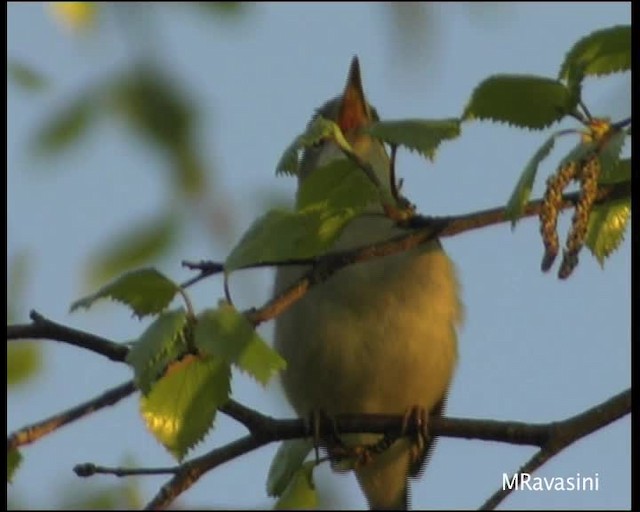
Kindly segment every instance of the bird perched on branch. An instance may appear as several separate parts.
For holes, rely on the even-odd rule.
[[[457,359],[457,328],[463,318],[455,267],[444,251],[439,240],[433,240],[409,251],[352,265],[337,272],[326,281],[311,288],[305,296],[276,319],[275,346],[288,362],[282,379],[287,398],[297,413],[305,419],[319,410],[329,416],[348,413],[385,413],[417,417],[416,412],[441,415]],[[421,475],[431,442],[401,437],[384,450],[373,450],[354,465],[357,479],[371,509],[407,509],[409,500],[408,478]],[[383,143],[361,130],[379,119],[377,113],[365,98],[358,60],[354,57],[343,93],[318,109],[317,114],[337,123],[356,154],[371,166],[380,181],[388,184],[390,180],[390,160]],[[380,205],[372,204],[370,210],[348,223],[331,250],[345,250],[389,239],[404,232],[394,221],[385,216]],[[310,175],[337,158],[346,158],[334,141],[326,140],[304,151],[298,174],[299,186]],[[276,293],[284,289],[309,269],[301,267],[279,267],[276,278]],[[339,435],[345,446],[375,446],[383,436],[371,434]],[[338,448],[327,443],[329,455],[336,455]]]

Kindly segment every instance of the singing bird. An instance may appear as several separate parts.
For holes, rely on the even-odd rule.
[[[463,309],[454,265],[445,253],[439,240],[433,240],[409,251],[348,266],[315,287],[276,319],[275,347],[288,362],[281,379],[286,396],[298,415],[304,419],[319,411],[330,416],[347,413],[378,413],[403,415],[418,410],[437,415],[442,412],[457,360],[457,330],[462,320]],[[421,443],[403,436],[381,453],[373,453],[353,470],[371,509],[407,509],[409,504],[409,477],[419,476],[425,464],[431,442]],[[363,132],[363,128],[378,120],[377,112],[365,99],[358,60],[354,56],[343,93],[320,107],[316,114],[336,122],[357,155],[370,164],[381,183],[390,183],[390,160],[384,144]],[[385,215],[380,204],[371,204],[367,211],[350,222],[333,245],[332,250],[345,250],[389,239],[405,232]],[[299,168],[298,189],[307,177],[332,161],[346,156],[331,140],[305,150]],[[308,267],[279,267],[274,290],[279,293],[307,271]],[[382,436],[370,434],[340,435],[341,441],[348,446],[376,444]]]

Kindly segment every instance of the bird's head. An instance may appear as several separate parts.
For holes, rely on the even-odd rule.
[[[371,164],[379,178],[384,181],[388,180],[389,159],[383,144],[362,131],[367,126],[379,120],[376,109],[368,103],[363,88],[358,58],[354,57],[351,63],[345,87],[341,95],[329,100],[317,110],[315,115],[311,122],[319,115],[337,123],[349,143],[357,154]],[[314,147],[305,149],[301,163],[299,176],[301,180],[314,170],[327,164],[332,160],[345,157],[333,141],[326,140]]]

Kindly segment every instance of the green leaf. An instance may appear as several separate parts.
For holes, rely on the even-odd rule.
[[[299,137],[296,137],[283,152],[276,167],[276,175],[280,175],[282,174],[295,176],[298,174],[299,158],[298,153],[300,149]]]
[[[310,174],[301,185],[296,198],[296,209],[300,211],[323,210],[327,215],[344,210],[355,215],[365,210],[368,205],[379,203],[379,193],[377,188],[366,175],[355,163],[345,159],[338,159]]]
[[[615,169],[619,166],[620,160],[620,156],[626,135],[623,130],[618,130],[616,133],[612,134],[599,151],[598,156],[600,160],[601,169],[599,182],[608,180],[611,173],[615,172]]]
[[[140,408],[142,416],[149,430],[178,460],[182,460],[189,449],[202,440],[213,424],[218,407],[224,404],[228,400],[230,388],[230,367],[220,359],[212,357],[200,358],[190,355],[180,361],[172,364],[162,378],[156,382],[148,395],[141,397]]]
[[[7,345],[7,386],[10,387],[23,384],[28,381],[42,369],[42,353],[41,346],[33,342],[29,342],[22,340],[12,342]]]
[[[136,386],[146,395],[151,390],[152,385],[165,370],[170,363],[188,351],[188,347],[185,337],[185,329],[188,319],[184,310],[180,308],[169,312],[162,313],[158,317],[132,345],[125,361],[134,369]]]
[[[47,87],[47,81],[44,76],[33,68],[21,62],[13,60],[8,65],[7,72],[8,76],[15,84],[28,91],[32,92],[41,91]]]
[[[279,209],[272,210],[254,222],[228,256],[224,266],[227,272],[265,262],[274,262],[297,258],[309,258],[326,251],[340,234],[345,225],[372,204],[380,204],[382,195],[385,191],[379,190],[356,164],[346,158],[336,160],[310,174],[301,185],[297,199],[296,212]]]
[[[95,251],[94,257],[90,258],[90,266],[88,270],[88,279],[95,287],[95,283],[102,283],[128,270],[148,264],[166,253],[175,244],[177,237],[177,227],[176,216],[169,214],[165,214],[128,226],[126,230],[115,237],[111,238],[101,247]]]
[[[158,70],[147,66],[133,73],[120,78],[112,86],[111,97],[114,108],[139,135],[162,150],[166,151],[170,161],[177,189],[186,193],[190,197],[201,195],[205,187],[207,171],[194,140],[194,129],[197,119],[197,110],[179,83]]]
[[[601,168],[601,175],[600,182],[606,182],[610,174],[614,173],[620,161],[620,155],[626,135],[625,131],[619,131],[614,134],[600,147],[600,141],[596,140],[590,140],[586,142],[580,142],[560,161],[559,168],[573,161],[577,162],[586,158],[593,153],[597,153],[600,160]]]
[[[124,303],[131,308],[136,316],[140,317],[161,312],[170,304],[179,289],[178,285],[153,268],[145,268],[126,273],[103,287],[96,293],[78,300],[71,305],[72,312],[81,307],[88,308],[92,306],[94,302],[100,299],[107,298]]]
[[[301,468],[303,463],[307,456],[313,448],[313,442],[309,439],[298,439],[286,440],[282,442],[272,461],[267,478],[267,492],[269,496],[281,496],[293,478],[297,471]]]
[[[558,81],[543,77],[520,75],[495,75],[483,81],[474,91],[463,115],[463,119],[487,119],[499,122],[503,122],[523,128],[536,129],[542,129],[560,120],[575,109],[578,99],[577,95],[573,94],[568,87]]]
[[[123,114],[124,118],[138,133],[154,143],[169,150],[174,154],[190,144],[196,112],[176,83],[158,71],[153,69],[146,68],[117,80],[112,91],[116,109]]]
[[[631,160],[627,158],[619,160],[616,166],[602,170],[599,179],[599,184],[612,184],[631,181]]]
[[[298,136],[294,140],[284,151],[276,167],[276,174],[297,175],[299,162],[298,153],[301,149],[308,148],[320,143],[324,140],[331,139],[340,147],[347,150],[352,149],[344,137],[338,125],[334,122],[319,115],[317,115],[308,125],[306,131]]]
[[[578,41],[567,54],[559,72],[559,78],[578,85],[586,75],[601,76],[631,69],[631,25],[625,26],[616,26],[596,31]]]
[[[55,154],[67,148],[78,141],[86,132],[97,111],[97,96],[93,93],[80,96],[50,117],[38,131],[35,136],[35,150],[44,155]]]
[[[321,210],[294,212],[281,209],[275,209],[268,212],[253,223],[233,249],[225,261],[225,271],[229,272],[242,268],[264,263],[272,263],[297,258],[310,258],[323,252],[330,246],[340,233],[344,226],[352,217],[345,212],[344,217],[336,216],[324,218]]]
[[[17,469],[21,463],[23,458],[20,452],[17,448],[13,448],[7,451],[7,482],[12,484],[13,477]]]
[[[511,221],[512,230],[513,229],[523,212],[525,206],[528,202],[539,165],[543,159],[548,156],[554,145],[557,134],[554,134],[546,140],[544,144],[539,148],[527,164],[518,181],[506,206],[506,215]]]
[[[456,119],[430,120],[421,119],[409,119],[405,120],[377,122],[368,128],[368,132],[373,136],[387,143],[406,147],[410,150],[415,151],[432,160],[439,145],[444,141],[458,137],[460,133],[460,121]]]
[[[282,510],[295,509],[317,509],[318,501],[313,478],[313,471],[315,467],[315,461],[311,461],[304,464],[293,476],[289,484],[282,494],[280,498],[276,503],[274,508]]]
[[[586,158],[589,154],[594,152],[597,148],[597,143],[590,141],[592,142],[580,142],[562,159],[558,165],[558,168],[562,167],[573,161],[577,162]]]
[[[196,347],[204,354],[220,357],[227,363],[236,365],[240,369],[250,375],[265,386],[274,374],[285,368],[286,364],[283,358],[266,343],[257,333],[245,316],[228,303],[222,302],[216,310],[209,309],[202,312],[198,316],[194,337]]]
[[[607,204],[601,206],[595,207],[591,213],[588,226],[585,240],[585,244],[596,258],[602,267],[604,265],[604,261],[620,244],[624,239],[624,234],[631,212],[631,203],[630,198],[626,198],[606,203]]]

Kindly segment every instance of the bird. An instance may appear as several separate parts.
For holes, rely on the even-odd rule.
[[[354,264],[338,271],[325,281],[315,286],[275,320],[274,346],[287,361],[281,380],[286,397],[300,418],[307,418],[318,410],[327,415],[370,413],[408,415],[412,410],[442,416],[458,358],[457,334],[464,317],[456,268],[438,238],[405,252]],[[364,463],[355,465],[356,478],[371,510],[409,509],[409,478],[421,475],[433,441],[430,437],[421,445],[407,437],[400,437],[381,453],[372,453]],[[390,157],[383,143],[367,134],[365,128],[380,120],[377,110],[367,102],[363,88],[359,60],[354,56],[343,92],[320,107],[310,123],[319,115],[334,122],[339,126],[354,152],[371,166],[381,183],[390,182]],[[380,204],[371,204],[366,212],[348,223],[329,251],[346,250],[389,239],[407,231],[385,215]],[[345,155],[333,141],[325,140],[304,150],[299,166],[298,187],[312,174]],[[279,293],[309,270],[309,266],[280,266],[276,272],[274,291]],[[346,446],[373,445],[381,440],[380,434],[337,434]]]

